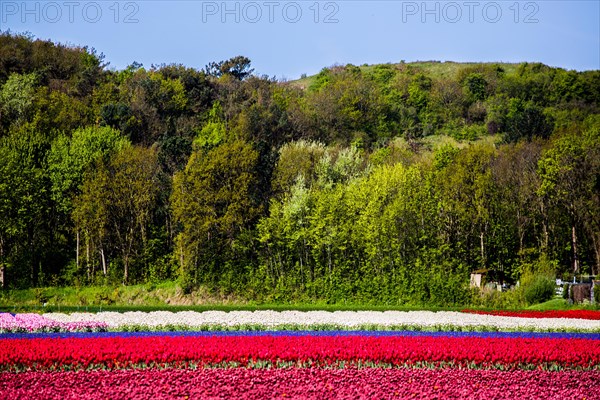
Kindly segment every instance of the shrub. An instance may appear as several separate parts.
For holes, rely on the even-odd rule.
[[[472,291],[472,305],[480,307],[492,308],[493,309],[519,309],[526,306],[522,288],[515,288],[504,292],[500,292],[495,290],[491,291],[482,291],[474,288]]]
[[[555,281],[551,278],[546,275],[536,275],[529,285],[524,289],[525,298],[528,303],[531,304],[541,303],[549,300],[553,298],[555,287]]]
[[[563,283],[563,291],[562,295],[563,299],[569,300],[569,287],[570,285],[565,283],[564,285]]]
[[[39,304],[44,304],[48,302],[49,301],[49,297],[48,292],[40,288],[36,288],[35,291],[35,295],[36,299]]]
[[[556,260],[550,260],[546,254],[541,254],[538,259],[530,263],[523,263],[521,267],[523,272],[520,278],[521,285],[524,295],[525,300],[530,304],[540,303],[551,299],[554,295],[556,285],[555,280],[558,264]]]

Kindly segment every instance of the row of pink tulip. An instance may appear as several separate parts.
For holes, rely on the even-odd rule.
[[[70,322],[58,322],[45,317],[41,315],[32,313],[24,314],[20,314],[0,313],[0,333],[25,332],[59,332],[63,331],[72,332],[79,332],[102,331],[106,330],[107,324],[103,322],[88,321]]]

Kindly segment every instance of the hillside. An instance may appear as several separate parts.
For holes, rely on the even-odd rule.
[[[600,103],[600,71],[575,72],[536,63],[494,64],[434,62],[332,67],[295,82],[279,82],[254,74],[249,58],[241,56],[209,64],[202,71],[175,64],[146,67],[135,63],[123,70],[109,70],[103,56],[88,48],[74,48],[21,35],[1,33],[0,46],[0,288],[6,290],[53,286],[94,287],[176,281],[184,294],[199,292],[218,298],[235,297],[238,301],[352,303],[409,305],[490,304],[505,306],[545,300],[554,278],[598,274],[600,266]],[[520,289],[501,294],[470,289],[469,276],[473,270],[486,270],[487,280],[510,287],[520,281]]]
[[[447,79],[456,80],[461,70],[468,68],[474,68],[490,66],[502,68],[507,75],[515,75],[520,64],[512,63],[486,63],[464,62],[457,62],[447,61],[443,62],[437,61],[417,61],[415,62],[406,62],[394,63],[376,64],[372,65],[364,64],[359,67],[362,72],[367,74],[371,73],[378,68],[387,67],[394,69],[401,70],[407,68],[420,72],[437,79]],[[309,88],[314,81],[317,75],[311,75],[300,79],[292,80],[288,82],[291,86],[299,88]]]

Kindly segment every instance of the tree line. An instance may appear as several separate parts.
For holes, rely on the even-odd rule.
[[[534,63],[508,64],[403,63],[371,66],[331,66],[312,77],[289,83],[253,74],[250,60],[241,56],[210,64],[202,71],[176,64],[145,67],[135,62],[124,70],[111,70],[95,49],[72,47],[5,32],[0,35],[0,267],[3,289],[58,285],[127,284],[177,279],[186,291],[202,286],[214,291],[265,300],[323,299],[334,302],[365,301],[384,303],[461,304],[470,303],[469,273],[487,269],[490,279],[512,284],[539,270],[559,275],[598,273],[600,258],[600,71],[571,72]]]

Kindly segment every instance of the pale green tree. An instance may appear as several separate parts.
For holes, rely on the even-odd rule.
[[[97,166],[86,175],[81,194],[75,200],[74,217],[77,229],[85,233],[87,248],[92,248],[98,252],[102,265],[102,271],[105,276],[109,273],[106,258],[110,254],[119,257],[123,265],[123,284],[129,281],[131,264],[142,251],[148,239],[148,229],[160,190],[159,169],[156,149],[131,146],[126,146],[108,161],[99,161]],[[93,276],[93,262],[88,268]]]

